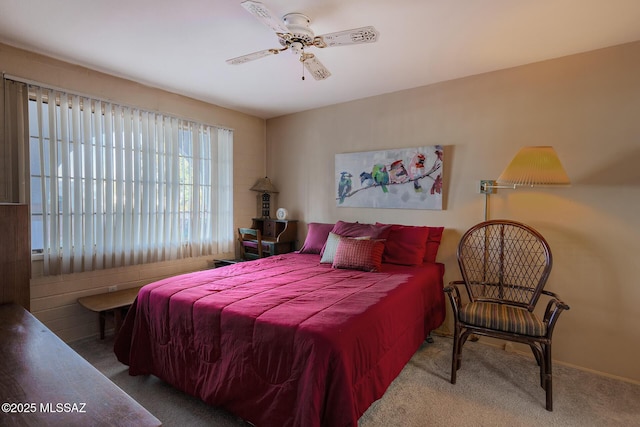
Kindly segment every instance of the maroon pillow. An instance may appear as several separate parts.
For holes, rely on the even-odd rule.
[[[342,237],[338,244],[332,266],[334,268],[361,270],[371,272],[380,271],[382,262],[382,257],[385,246],[381,240],[359,240],[351,238],[346,238]]]
[[[369,237],[373,239],[386,239],[391,228],[389,225],[379,224],[363,224],[357,222],[353,223],[341,221],[339,220],[331,231],[336,234],[347,237]]]
[[[427,227],[420,227],[397,225],[392,225],[389,235],[385,243],[385,248],[383,256],[383,262],[404,265],[414,266],[421,265],[424,261],[425,252],[429,235],[429,231]]]
[[[328,236],[335,224],[319,223],[308,223],[307,227],[308,229],[304,244],[298,253],[313,254],[320,254],[327,240]]]
[[[391,232],[386,242],[383,262],[405,265],[418,265],[424,262],[436,262],[436,258],[444,227],[414,226],[392,224]],[[425,238],[422,261],[418,261],[418,254],[416,257],[403,255],[398,255],[411,249],[419,251],[423,245],[419,242],[419,238]],[[380,223],[375,223],[378,225],[385,225]],[[398,249],[402,250],[399,253]]]
[[[429,227],[429,237],[427,242],[425,254],[424,258],[424,262],[429,262],[433,263],[436,262],[436,259],[444,228],[445,227]]]
[[[383,224],[363,224],[356,222],[347,222],[339,220],[336,223],[331,232],[340,236],[347,237],[369,237],[372,239],[386,240],[391,230],[391,226]],[[324,253],[324,246],[321,252],[321,254]]]

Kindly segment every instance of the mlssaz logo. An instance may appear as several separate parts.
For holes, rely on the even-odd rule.
[[[40,403],[40,412],[57,413],[86,413],[85,407],[87,403],[55,403],[50,402],[46,403]]]

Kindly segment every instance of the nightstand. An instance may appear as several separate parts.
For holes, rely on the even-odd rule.
[[[270,246],[272,256],[273,255],[287,253],[295,250],[297,235],[297,220],[283,220],[268,218],[253,218],[251,228],[260,229],[262,236],[262,243]]]

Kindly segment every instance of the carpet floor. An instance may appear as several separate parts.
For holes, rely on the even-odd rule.
[[[449,383],[452,345],[452,338],[435,336],[433,343],[424,343],[389,388],[381,399],[373,403],[359,421],[359,427],[487,426],[621,426],[640,426],[640,385],[621,381],[558,364],[554,365],[554,411],[545,411],[545,392],[539,385],[539,370],[532,357],[506,351],[477,342],[467,342],[463,349],[463,361],[455,386]],[[153,376],[129,376],[126,366],[117,361],[113,352],[113,336],[102,340],[88,338],[69,345],[167,426],[199,426],[248,427],[248,423],[221,409],[210,406],[177,390]]]

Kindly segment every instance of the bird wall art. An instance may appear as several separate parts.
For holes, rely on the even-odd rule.
[[[443,148],[439,145],[412,148],[339,154],[335,155],[336,193],[336,202],[339,207],[405,208],[412,209],[442,209],[443,173]]]

